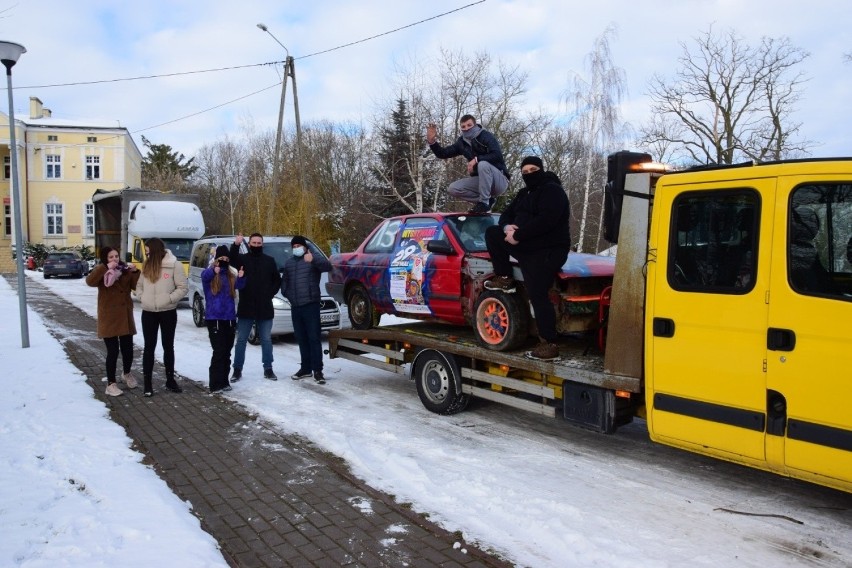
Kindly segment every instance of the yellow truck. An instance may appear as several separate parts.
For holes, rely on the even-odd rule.
[[[411,323],[366,330],[330,331],[330,354],[412,377],[425,408],[445,415],[463,410],[471,396],[484,398],[609,434],[635,417],[645,418],[650,437],[657,442],[852,492],[852,414],[844,395],[852,383],[852,159],[814,159],[730,166],[712,166],[667,173],[647,155],[621,151],[609,157],[606,209],[607,233],[618,245],[613,285],[599,299],[600,329],[595,339],[583,335],[565,336],[560,343],[560,360],[549,362],[531,360],[522,352],[497,352],[484,349],[467,328],[427,323]],[[603,337],[604,352],[594,347]]]

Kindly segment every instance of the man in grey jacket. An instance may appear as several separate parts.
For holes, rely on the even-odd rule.
[[[294,333],[300,349],[300,369],[290,377],[295,380],[312,376],[318,384],[324,384],[321,335],[320,301],[321,297],[320,283],[321,273],[331,271],[330,261],[321,254],[315,256],[308,247],[307,239],[297,234],[291,241],[293,255],[283,264],[281,291],[283,296],[290,302]]]

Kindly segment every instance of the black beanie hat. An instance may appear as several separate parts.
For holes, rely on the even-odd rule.
[[[291,246],[294,245],[301,245],[307,248],[307,243],[306,238],[300,235],[297,235],[292,238],[291,242]]]
[[[522,160],[521,165],[521,169],[526,165],[536,165],[539,169],[543,170],[544,168],[541,158],[534,156],[527,156]]]
[[[213,258],[218,259],[224,257],[229,258],[230,254],[229,247],[224,245],[220,245],[216,248],[215,257]]]

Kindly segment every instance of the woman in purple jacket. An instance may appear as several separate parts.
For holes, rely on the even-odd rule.
[[[215,256],[209,267],[202,272],[201,276],[205,298],[205,317],[211,346],[213,351],[209,368],[209,389],[211,393],[232,390],[228,378],[231,362],[231,352],[234,342],[236,326],[236,290],[244,288],[245,282],[243,270],[237,272],[229,267],[229,249],[225,246],[219,246],[216,250]]]

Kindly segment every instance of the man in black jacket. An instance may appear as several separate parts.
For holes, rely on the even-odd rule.
[[[236,383],[242,376],[242,370],[245,358],[246,344],[253,325],[261,341],[264,377],[271,380],[278,380],[272,368],[273,356],[271,333],[274,315],[272,300],[279,289],[281,278],[275,259],[263,253],[263,236],[254,232],[249,239],[248,254],[240,254],[239,250],[244,238],[242,234],[238,234],[230,248],[231,265],[238,270],[243,270],[246,281],[244,288],[239,293],[239,302],[237,308],[237,336],[231,381]]]
[[[529,300],[533,307],[541,343],[529,353],[534,358],[546,360],[559,358],[559,350],[555,342],[557,337],[555,309],[548,296],[548,292],[559,270],[565,262],[570,249],[570,213],[568,197],[555,173],[544,171],[542,160],[535,156],[528,156],[522,160],[521,172],[525,185],[501,215],[498,224],[487,228],[485,234],[486,245],[492,260],[495,276],[484,283],[485,288],[512,293],[516,291],[516,283],[512,276],[510,255],[516,258],[520,266]]]
[[[448,188],[448,195],[475,204],[469,213],[488,213],[492,209],[497,197],[505,193],[508,187],[509,177],[500,146],[495,136],[477,124],[473,115],[466,114],[460,118],[461,136],[450,146],[442,147],[437,142],[437,128],[434,123],[427,126],[427,141],[432,152],[440,159],[449,159],[460,155],[466,158],[469,177],[452,182]]]
[[[313,376],[317,383],[324,384],[321,335],[320,302],[321,296],[320,283],[321,273],[331,271],[330,261],[322,255],[314,255],[308,247],[307,241],[303,236],[297,235],[291,239],[292,255],[284,264],[282,271],[281,293],[290,302],[294,333],[299,346],[301,362],[299,370],[290,377],[295,380]]]

